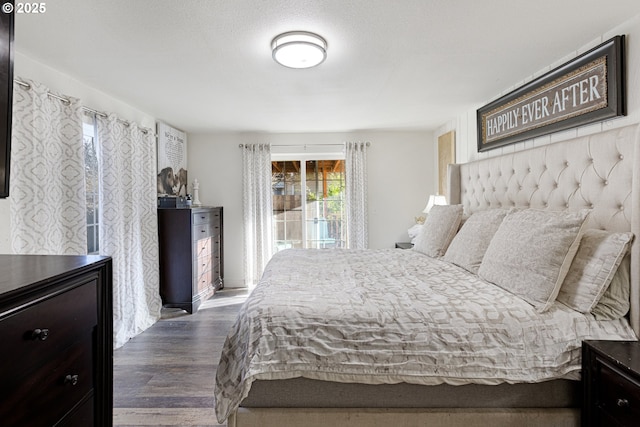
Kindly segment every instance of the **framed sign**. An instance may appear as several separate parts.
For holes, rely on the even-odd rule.
[[[525,85],[477,110],[477,147],[480,152],[554,132],[626,114],[624,62],[624,36],[617,36]]]
[[[186,196],[187,192],[187,136],[185,132],[174,128],[163,122],[157,122],[158,148],[158,165],[157,188],[158,196]]]

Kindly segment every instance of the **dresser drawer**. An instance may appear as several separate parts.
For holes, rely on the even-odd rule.
[[[219,238],[220,234],[220,226],[212,224],[199,224],[201,225],[196,225],[192,227],[192,240],[195,241],[202,239],[211,237],[215,238]]]
[[[211,236],[216,237],[214,238],[219,238],[221,234],[221,227],[219,223],[220,222],[215,222],[211,224],[210,223],[210,228]]]
[[[213,294],[211,287],[212,281],[212,274],[211,269],[203,272],[199,275],[195,284],[194,295],[206,294]]]
[[[625,372],[597,357],[596,380],[598,384],[596,405],[610,418],[624,425],[634,425],[640,417],[640,383],[636,380],[628,376]]]
[[[213,218],[212,212],[208,211],[205,211],[196,213],[191,214],[193,215],[192,222],[193,220],[193,225],[206,224],[211,223]]]
[[[195,260],[194,270],[199,278],[203,273],[210,271],[212,267],[212,258],[210,254],[206,254],[199,257]]]
[[[9,366],[13,367],[7,374],[19,376],[25,371],[30,370],[55,356],[58,352],[75,342],[82,333],[88,330],[92,330],[97,324],[97,277],[89,276],[80,281],[81,285],[41,301],[35,301],[30,305],[0,320],[0,339],[3,349],[0,353],[0,366],[5,367]]]
[[[204,256],[210,256],[212,251],[212,238],[202,238],[194,242],[194,249],[195,249],[194,253],[196,258],[200,258]]]
[[[208,238],[212,236],[212,226],[209,224],[199,224],[201,225],[196,225],[192,227],[192,240],[195,241]]]
[[[22,377],[16,377],[9,379],[3,378],[3,385],[0,394],[0,415],[3,425],[12,426],[48,426],[52,425],[61,418],[89,394],[93,393],[94,383],[93,360],[93,331],[88,331],[78,338],[78,342],[63,350],[39,367]]]
[[[221,214],[219,210],[213,210],[210,215],[210,223],[215,226],[218,227],[220,227],[221,223]]]

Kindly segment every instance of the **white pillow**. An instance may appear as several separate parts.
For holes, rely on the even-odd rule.
[[[443,258],[443,260],[457,265],[473,273],[477,274],[479,268],[490,241],[498,229],[504,218],[510,211],[506,209],[491,209],[473,213],[464,223],[451,242]]]
[[[483,279],[493,283],[529,302],[539,313],[547,310],[555,300],[578,247],[583,223],[589,211],[551,211],[528,209],[507,214],[490,243],[477,274]]]
[[[431,257],[438,258],[443,256],[446,251],[448,246],[458,230],[462,216],[463,209],[463,205],[436,205],[430,211],[421,230],[416,239],[413,249]]]
[[[597,320],[615,320],[626,316],[630,308],[630,256],[626,255],[617,270],[610,285],[591,312]]]
[[[612,233],[602,230],[590,229],[585,231],[581,239],[579,247],[559,292],[557,300],[577,311],[584,313],[591,312],[608,288],[621,262],[628,250],[631,241],[633,237],[633,233]]]

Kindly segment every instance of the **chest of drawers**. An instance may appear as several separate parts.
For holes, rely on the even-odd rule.
[[[0,419],[3,426],[46,426],[57,425],[112,426],[112,348],[111,261],[108,257],[80,256],[0,255],[0,340],[2,347],[0,354],[0,370],[3,374],[0,389]]]
[[[164,306],[181,308],[191,313],[195,312],[203,301],[212,296],[215,291],[223,287],[223,207],[202,207],[190,209],[160,208],[158,213],[160,263],[160,292]]]
[[[640,418],[640,342],[618,341],[584,341],[583,346],[583,359],[582,372],[584,391],[584,398],[582,416],[582,426],[628,426],[637,425]]]

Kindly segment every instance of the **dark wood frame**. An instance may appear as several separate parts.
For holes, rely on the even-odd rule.
[[[8,13],[0,12],[0,59],[0,198],[5,198],[9,196],[10,159],[11,141],[12,115],[13,105],[12,97],[13,91],[13,70],[14,56],[13,52],[14,32],[14,13]],[[14,0],[4,2],[5,6],[9,2],[13,7]]]
[[[567,129],[619,116],[626,115],[626,94],[624,46],[625,36],[619,35],[596,47],[502,97],[484,106],[477,110],[477,146],[478,152],[482,152],[509,144]],[[521,131],[514,130],[511,134],[496,138],[492,141],[487,142],[486,135],[486,118],[497,111],[509,111],[508,107],[519,101],[545,89],[555,83],[569,77],[586,65],[604,57],[606,61],[606,106],[591,111],[587,111],[564,117],[560,115],[551,123]]]

